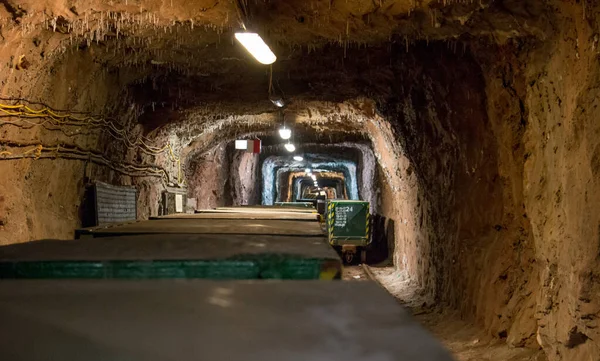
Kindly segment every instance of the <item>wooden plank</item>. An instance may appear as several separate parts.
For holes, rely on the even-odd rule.
[[[31,261],[69,261],[140,260],[205,260],[226,259],[246,255],[276,254],[287,255],[293,255],[306,258],[339,259],[337,253],[330,247],[325,237],[264,236],[258,235],[192,235],[170,234],[151,234],[143,235],[99,238],[83,241],[74,240],[70,241],[47,240],[30,242],[0,247],[0,262]]]
[[[274,213],[281,212],[307,213],[317,213],[315,209],[306,208],[306,209],[289,208],[277,207],[251,207],[217,207],[216,210],[222,211],[247,213],[252,212],[276,212]]]
[[[281,213],[282,214],[309,214],[314,215],[318,212],[289,212],[284,210],[278,211],[279,210],[274,210],[244,209],[199,209],[194,212],[197,213],[219,213],[242,214],[277,214]]]
[[[190,361],[195,360],[268,361],[343,360],[452,361],[452,357],[439,343],[411,318],[396,300],[373,282],[325,282],[313,281],[277,282],[151,281],[28,281],[0,281],[0,348],[4,359],[36,361],[58,359],[67,361],[100,360]]]
[[[77,236],[88,234],[94,236],[128,235],[141,234],[178,234],[232,234],[267,235],[320,236],[324,235],[319,222],[301,222],[285,220],[261,220],[199,219],[192,222],[185,219],[166,219],[160,221],[152,220],[110,224],[96,227],[81,229],[76,231]]]
[[[299,280],[314,279],[329,280],[341,278],[342,264],[338,255],[327,243],[324,237],[237,236],[233,235],[156,235],[150,235],[97,238],[86,241],[69,241],[47,240],[8,246],[0,248],[0,279],[209,279],[278,279]]]
[[[178,219],[229,219],[252,220],[284,220],[307,221],[318,221],[320,215],[316,214],[285,212],[276,213],[272,212],[252,212],[244,213],[240,212],[233,213],[229,212],[217,213],[200,211],[199,213],[191,214],[173,214],[164,216],[150,217],[153,220]]]

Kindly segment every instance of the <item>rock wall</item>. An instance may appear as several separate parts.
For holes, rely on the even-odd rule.
[[[463,302],[464,293],[475,287],[475,281],[469,277],[478,274],[478,252],[490,243],[501,214],[500,190],[495,180],[497,164],[495,141],[490,132],[485,104],[484,82],[478,66],[469,53],[457,52],[439,45],[420,44],[396,68],[393,97],[387,99],[379,105],[382,114],[393,128],[396,139],[410,163],[405,169],[406,174],[416,174],[418,184],[406,190],[416,195],[411,213],[416,229],[412,236],[405,239],[406,244],[415,243],[416,252],[411,255],[399,254],[397,258],[402,262],[415,263],[410,272],[435,299],[456,306]],[[402,228],[405,221],[401,220],[396,226]],[[402,239],[398,252],[403,248]]]
[[[194,155],[194,159],[189,162],[188,174],[187,178],[188,184],[188,196],[196,199],[197,205],[197,209],[205,209],[224,206],[231,204],[231,195],[229,191],[229,184],[228,180],[230,176],[229,159],[226,144],[221,143],[204,153]]]
[[[251,153],[237,151],[233,153],[229,181],[231,185],[233,204],[234,206],[243,205],[253,205],[260,204],[260,178],[259,155]]]
[[[94,61],[92,51],[78,49],[65,53],[61,52],[59,44],[51,34],[34,32],[25,37],[15,30],[4,31],[0,47],[0,103],[6,105],[27,104],[35,111],[51,108],[60,117],[34,116],[24,108],[3,108],[0,129],[0,244],[8,244],[42,238],[72,238],[74,229],[81,226],[80,218],[85,186],[95,180],[118,184],[132,184],[137,181],[144,188],[155,182],[151,176],[134,179],[127,174],[138,173],[127,166],[149,159],[109,135],[108,125],[93,121],[90,116],[107,119],[119,129],[125,129],[129,135],[140,134],[142,128],[131,123],[136,109],[127,105],[116,89],[121,89],[127,78],[118,72],[110,72]],[[140,198],[142,204],[149,204],[144,191]]]
[[[503,213],[497,240],[485,253],[486,264],[491,264],[488,273],[478,277],[482,287],[474,296],[478,317],[492,333],[507,336],[509,344],[519,346],[541,347],[549,360],[594,360],[600,357],[597,326],[600,304],[594,296],[600,291],[598,280],[600,239],[600,215],[597,209],[600,188],[599,175],[600,123],[597,116],[600,82],[598,5],[589,2],[578,4],[557,4],[555,31],[545,42],[520,41],[508,46],[475,49],[485,77],[488,114],[495,139],[498,144],[498,175],[502,185]]]
[[[492,336],[506,338],[508,343],[513,346],[538,347],[535,338],[535,298],[534,294],[539,286],[539,280],[536,273],[537,267],[530,221],[525,208],[523,192],[523,167],[526,157],[526,152],[523,139],[527,126],[528,110],[524,103],[526,81],[521,70],[524,65],[524,61],[518,59],[519,47],[526,44],[517,43],[512,46],[474,47],[473,52],[483,58],[479,58],[485,79],[486,103],[490,129],[493,134],[496,146],[497,172],[494,179],[501,192],[497,200],[500,213],[490,237],[489,245],[480,252],[480,268],[487,271],[472,275],[478,287],[473,289],[468,302],[461,305],[462,311],[467,311],[472,306],[475,311],[476,319],[486,326]]]
[[[597,328],[600,310],[599,291],[600,210],[600,121],[598,117],[600,101],[600,61],[598,17],[600,13],[597,2],[584,2],[580,4],[560,4],[556,36],[529,56],[526,70],[527,88],[525,103],[529,113],[525,135],[525,157],[523,187],[525,206],[531,225],[539,271],[540,288],[536,298],[537,339],[551,360],[594,360],[600,358],[600,334]]]
[[[518,49],[487,44],[457,52],[440,44],[418,47],[412,51],[414,58],[400,64],[396,78],[395,96],[379,104],[383,116],[393,128],[393,133],[401,154],[397,162],[397,169],[382,188],[383,214],[393,221],[395,245],[395,265],[421,287],[425,300],[458,309],[465,318],[474,320],[485,327],[492,336],[506,339],[512,346],[536,346],[535,302],[534,291],[538,285],[531,227],[524,208],[523,181],[524,148],[522,139],[525,133],[527,112],[523,103],[525,80],[516,73],[520,64],[516,57]],[[397,156],[398,152],[388,152],[386,156]],[[384,174],[386,163],[380,159]]]
[[[598,117],[600,79],[598,9],[595,3],[586,2],[579,4],[557,4],[556,32],[543,41],[524,39],[501,45],[473,41],[464,56],[435,49],[429,52],[432,63],[417,55],[421,63],[402,72],[396,97],[379,103],[381,113],[394,128],[394,133],[410,164],[402,168],[406,174],[412,169],[417,175],[413,204],[395,204],[397,191],[389,176],[382,188],[383,212],[394,221],[396,244],[395,264],[423,287],[424,291],[440,304],[458,308],[462,315],[484,325],[492,336],[504,339],[512,346],[541,347],[549,360],[594,360],[600,357],[597,326],[600,303],[596,300],[599,290],[600,213],[597,208],[600,195],[600,124]],[[407,223],[397,214],[403,210],[410,216]]]

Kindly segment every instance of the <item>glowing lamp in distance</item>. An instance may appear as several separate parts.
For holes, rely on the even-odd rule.
[[[279,134],[281,138],[285,140],[290,139],[292,133],[291,129],[289,129],[284,127],[280,129],[279,130]]]
[[[287,151],[290,152],[294,152],[296,148],[295,147],[294,145],[290,143],[286,143],[284,146]]]
[[[315,182],[316,180],[316,175],[312,174],[314,175],[311,175],[311,177]]]
[[[250,54],[256,58],[256,60],[263,64],[267,65],[271,64],[275,62],[277,58],[276,57],[269,47],[257,33],[239,32],[240,33],[235,33],[235,37]]]
[[[296,161],[303,161],[303,157],[301,156],[295,156],[292,158]]]

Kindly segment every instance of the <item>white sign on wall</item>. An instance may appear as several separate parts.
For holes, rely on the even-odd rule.
[[[183,196],[180,194],[176,194],[175,197],[175,211],[178,213],[182,213],[183,211]]]

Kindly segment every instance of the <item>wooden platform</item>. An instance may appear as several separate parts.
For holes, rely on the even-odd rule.
[[[302,222],[286,220],[261,220],[233,219],[199,219],[192,221],[185,219],[170,219],[159,221],[155,220],[145,221],[139,221],[87,228],[76,230],[76,239],[83,236],[100,237],[142,234],[235,234],[260,235],[280,235],[289,236],[320,237],[325,235],[318,222]]]
[[[155,260],[224,259],[248,255],[274,254],[287,255],[293,255],[306,258],[320,258],[339,259],[337,253],[330,247],[325,237],[301,237],[279,236],[249,235],[206,235],[150,234],[144,235],[98,238],[87,240],[60,241],[56,240],[44,240],[4,246],[0,247],[0,262],[16,261],[63,260]]]
[[[43,361],[48,360],[81,361],[103,360],[154,361],[174,360],[281,361],[333,360],[346,361],[452,361],[451,357],[436,340],[410,318],[408,314],[389,294],[371,282],[268,282],[154,281],[150,282],[106,281],[2,281],[0,287],[0,355],[3,360]]]
[[[228,219],[251,220],[283,220],[306,221],[319,221],[319,215],[312,213],[288,212],[236,212],[203,210],[199,210],[194,214],[175,214],[163,216],[150,217],[151,220],[178,219]]]
[[[337,279],[341,278],[342,264],[340,258],[323,237],[248,236],[224,235],[183,235],[154,234],[146,235],[99,238],[77,241],[67,241],[47,240],[0,247],[0,279],[38,279],[42,278],[59,279],[69,278],[74,279],[124,278],[130,279],[184,278],[230,279]]]
[[[317,213],[317,210],[313,208],[291,208],[268,206],[261,206],[263,207],[255,206],[242,206],[240,207],[218,207],[215,209],[220,211],[235,212],[240,212],[244,213],[253,212],[257,212],[261,213],[266,212],[273,212],[277,213],[282,212],[307,213]]]

